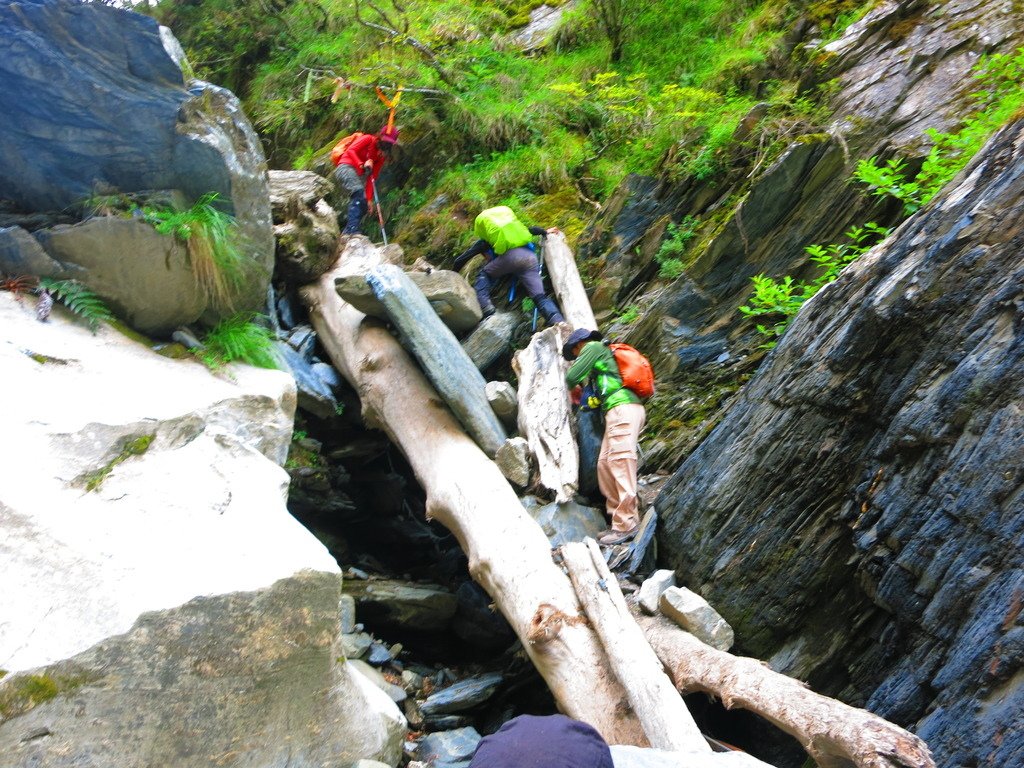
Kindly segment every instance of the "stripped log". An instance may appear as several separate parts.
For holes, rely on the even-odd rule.
[[[440,319],[422,292],[407,274],[395,265],[383,264],[369,270],[365,279],[402,336],[404,345],[418,361],[439,394],[464,427],[491,459],[507,438],[504,428],[485,395],[486,381],[453,334]]]
[[[560,233],[548,235],[545,240],[544,251],[545,264],[556,299],[567,322],[574,328],[597,329],[597,323],[575,262],[574,256],[565,239],[564,235]]]
[[[526,349],[518,351],[513,357],[512,366],[518,377],[519,431],[527,440],[538,467],[539,485],[555,494],[555,500],[561,503],[572,499],[578,486],[579,468],[579,452],[572,426],[574,421],[564,377],[566,366],[561,354],[561,346],[569,332],[568,326],[562,323],[535,334]]]
[[[667,669],[680,693],[702,691],[718,698],[728,708],[739,707],[758,714],[798,740],[820,768],[935,768],[927,745],[918,737],[865,710],[852,707],[809,690],[803,683],[774,671],[756,659],[735,656],[708,646],[662,616],[636,618],[650,644]]]
[[[666,674],[660,662],[631,614],[619,588],[616,578],[608,568],[594,539],[587,538],[584,542],[575,542],[563,545],[560,551],[576,592],[591,623],[601,640],[612,666],[620,680],[628,680],[626,687],[629,700],[643,727],[652,747],[659,749],[708,753],[712,750],[701,734],[681,697]]]
[[[370,250],[349,246],[335,269],[301,291],[316,331],[333,363],[359,394],[366,423],[384,430],[407,458],[427,498],[427,512],[456,536],[469,561],[470,574],[490,594],[521,640],[527,653],[566,714],[590,723],[610,742],[647,746],[644,734],[593,630],[586,623],[569,580],[551,560],[549,543],[538,525],[528,516],[515,494],[496,467],[467,436],[416,365],[387,330],[343,302],[334,289],[335,276],[376,257]]]

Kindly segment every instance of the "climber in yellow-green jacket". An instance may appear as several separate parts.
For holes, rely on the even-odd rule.
[[[490,295],[496,281],[502,276],[511,275],[517,279],[544,317],[549,326],[564,320],[558,306],[544,291],[535,244],[533,240],[534,236],[544,237],[559,232],[557,228],[527,227],[519,221],[512,210],[506,206],[498,206],[484,210],[478,215],[474,223],[474,232],[479,239],[455,259],[454,268],[458,272],[474,255],[485,254],[488,260],[479,272],[474,286],[484,317],[489,317],[495,311]]]

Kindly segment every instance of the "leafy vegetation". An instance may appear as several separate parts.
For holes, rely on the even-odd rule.
[[[890,230],[873,223],[868,223],[861,227],[854,227],[845,233],[849,242],[826,245],[812,245],[805,248],[811,259],[823,271],[812,281],[796,281],[788,275],[778,280],[762,274],[752,278],[754,292],[748,304],[740,307],[738,311],[749,317],[763,317],[773,319],[769,324],[757,324],[757,331],[769,339],[762,348],[771,348],[775,345],[803,304],[813,296],[823,287],[837,278],[842,269],[887,236]]]
[[[179,211],[162,208],[147,207],[143,209],[144,216],[162,234],[171,235],[186,244],[193,273],[208,298],[225,307],[230,307],[233,293],[241,284],[250,265],[240,247],[238,232],[234,217],[217,208],[218,193],[206,193],[187,209]]]
[[[256,322],[258,316],[251,313],[239,313],[222,321],[206,335],[203,341],[204,347],[197,355],[211,370],[217,370],[231,362],[243,362],[257,367],[275,369],[280,367],[273,348],[274,336],[268,328]]]
[[[655,258],[659,266],[659,278],[672,280],[681,275],[684,269],[682,258],[690,241],[696,236],[696,230],[699,222],[695,217],[687,216],[678,225],[670,221],[666,228],[668,236],[661,244]]]
[[[905,215],[910,215],[928,203],[943,186],[965,167],[993,133],[1024,108],[1024,47],[1011,54],[998,54],[983,58],[975,67],[974,76],[983,87],[974,94],[975,110],[956,132],[945,133],[930,129],[926,133],[934,143],[919,172],[911,178],[906,160],[893,157],[882,164],[876,156],[859,162],[854,177],[868,186],[872,194],[882,197],[894,197],[902,202]]]
[[[39,288],[48,292],[66,306],[70,311],[84,319],[94,333],[101,322],[110,322],[114,320],[114,316],[98,296],[76,280],[70,279],[59,280],[52,278],[40,278],[39,283]]]
[[[628,325],[636,321],[640,314],[639,306],[635,304],[631,304],[619,315],[614,319],[617,324]]]
[[[402,188],[383,188],[385,210],[410,258],[425,256],[442,262],[470,237],[466,224],[484,205],[509,204],[529,223],[557,223],[573,239],[593,212],[593,203],[603,201],[627,173],[652,173],[664,163],[672,172],[710,180],[729,166],[729,148],[740,120],[756,102],[792,99],[793,83],[764,80],[783,29],[799,9],[779,0],[691,0],[655,4],[615,0],[627,21],[618,52],[588,3],[566,12],[552,45],[536,56],[525,56],[507,40],[538,3],[525,0],[499,2],[436,0],[351,4],[345,0],[276,0],[272,20],[266,8],[234,0],[206,0],[192,5],[164,0],[156,14],[179,35],[199,75],[239,91],[263,138],[273,166],[315,168],[338,137],[354,130],[376,130],[387,115],[371,86],[382,85],[388,95],[405,86],[398,116],[406,149],[395,159],[408,169]]]

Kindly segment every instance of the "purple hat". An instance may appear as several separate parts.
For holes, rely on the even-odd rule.
[[[565,360],[570,360],[574,359],[573,350],[576,345],[581,342],[594,340],[599,341],[603,338],[600,332],[583,328],[573,330],[562,347],[562,354]]]
[[[522,715],[508,721],[495,733],[484,738],[478,746],[469,768],[614,768],[608,744],[591,725],[560,715],[542,716]]]

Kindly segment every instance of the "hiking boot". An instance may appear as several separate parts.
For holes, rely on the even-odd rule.
[[[625,531],[619,531],[612,529],[602,532],[597,538],[598,543],[604,546],[609,546],[626,543],[634,538],[639,529],[639,524],[630,529]]]

